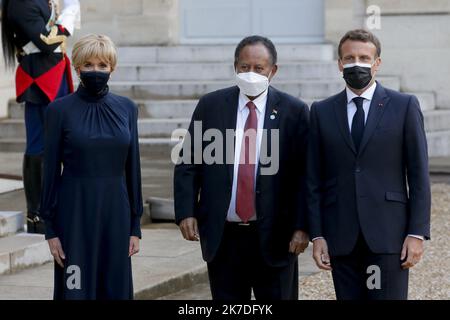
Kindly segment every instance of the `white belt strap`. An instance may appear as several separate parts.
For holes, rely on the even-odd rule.
[[[26,45],[22,47],[23,52],[27,55],[36,53],[40,53],[42,51],[31,41],[26,44]],[[59,46],[52,52],[57,53],[61,53],[62,51],[60,46]]]

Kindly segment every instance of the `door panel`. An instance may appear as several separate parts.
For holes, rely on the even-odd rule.
[[[180,12],[180,42],[186,44],[219,44],[236,43],[247,35],[258,34],[269,37],[276,43],[320,43],[324,41],[324,7],[323,0],[200,0],[179,0]]]

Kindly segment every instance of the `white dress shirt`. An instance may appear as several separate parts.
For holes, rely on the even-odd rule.
[[[367,123],[368,113],[369,115],[370,106],[377,84],[375,81],[374,83],[359,96],[352,91],[346,86],[347,104],[347,108],[348,122],[350,133],[351,131],[353,118],[357,110],[356,104],[354,103],[353,98],[360,97],[364,98],[363,105],[364,114],[365,118],[365,124]],[[424,240],[423,236],[408,234],[408,236]],[[324,237],[317,237],[311,240],[313,241]]]
[[[349,127],[350,131],[351,131],[352,124],[353,118],[357,110],[356,104],[354,103],[353,98],[360,97],[364,98],[363,105],[364,114],[365,118],[365,125],[367,122],[367,120],[371,102],[377,85],[377,83],[375,82],[359,96],[357,95],[346,86],[347,102],[347,111]]]
[[[242,222],[242,221],[236,212],[236,197],[238,174],[243,134],[246,121],[250,111],[246,104],[251,100],[240,92],[239,97],[237,112],[236,131],[234,163],[232,190],[232,194],[227,215],[227,221],[234,222]],[[256,175],[258,168],[260,152],[260,145],[261,145],[267,99],[267,95],[268,89],[252,102],[256,105],[257,125],[257,129],[255,161],[255,183],[256,181]],[[249,221],[256,221],[256,214],[250,218]]]

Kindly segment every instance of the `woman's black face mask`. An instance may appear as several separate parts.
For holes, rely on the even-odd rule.
[[[81,71],[80,74],[80,79],[82,84],[91,94],[95,95],[101,93],[105,88],[106,87],[110,77],[110,72],[88,71]]]

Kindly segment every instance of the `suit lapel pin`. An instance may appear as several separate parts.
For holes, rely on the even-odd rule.
[[[275,109],[273,109],[271,116],[270,114],[270,119],[273,120],[276,118],[277,110]]]
[[[380,102],[378,106],[380,107],[383,107],[383,104],[381,103]]]

